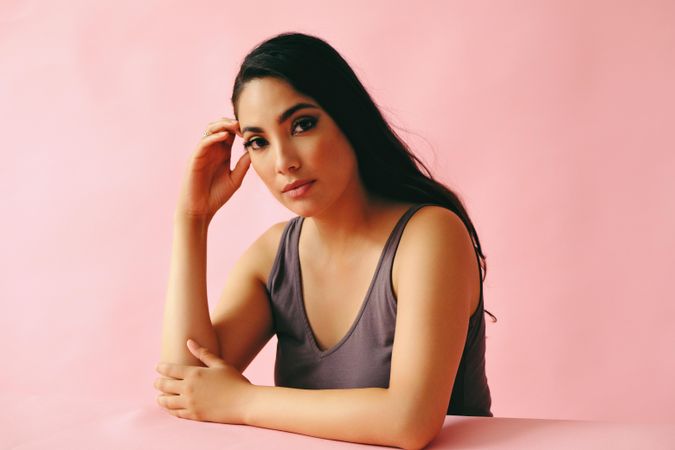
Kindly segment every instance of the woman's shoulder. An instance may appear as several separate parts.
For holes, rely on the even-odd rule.
[[[446,207],[434,204],[426,203],[399,202],[389,205],[388,217],[383,223],[383,232],[387,230],[391,231],[393,224],[403,221],[403,228],[401,237],[398,245],[413,247],[418,246],[421,240],[428,239],[431,233],[441,231],[442,233],[446,231],[455,232],[467,229],[460,217],[455,213]],[[405,221],[404,219],[406,215],[409,215]]]
[[[392,213],[399,221],[403,221],[401,233],[396,252],[398,260],[406,258],[424,246],[427,241],[434,241],[439,233],[443,235],[449,232],[455,234],[465,228],[463,223],[459,216],[447,208],[439,205],[422,203],[400,203]],[[408,214],[407,220],[403,220],[406,214]]]
[[[278,222],[270,226],[254,241],[252,245],[255,256],[254,264],[257,277],[263,284],[267,284],[267,278],[270,272],[274,262],[280,242],[282,233],[287,225],[292,219],[284,221]]]
[[[451,222],[458,223],[463,225],[463,222],[459,216],[455,212],[444,206],[433,204],[415,204],[418,205],[423,205],[418,211],[417,210],[411,219],[411,222],[414,219],[418,222],[441,224]]]
[[[430,240],[433,241],[440,236],[447,236],[454,239],[459,239],[471,244],[471,248],[473,248],[471,237],[466,226],[460,216],[448,208],[439,205],[427,204],[417,210],[409,219],[404,229],[401,239],[400,245],[407,246],[412,248],[418,246],[424,241]]]
[[[475,250],[469,231],[460,216],[446,207],[435,205],[427,205],[417,210],[411,217],[406,224],[400,239],[396,254],[392,276],[395,292],[398,292],[399,273],[409,272],[414,268],[425,264],[434,267],[446,267],[454,261],[463,266],[467,273],[475,272],[479,276]]]

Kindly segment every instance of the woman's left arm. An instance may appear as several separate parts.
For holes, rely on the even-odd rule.
[[[285,431],[329,439],[410,449],[419,448],[414,443],[400,405],[392,400],[389,389],[381,388],[326,389],[303,389],[273,386],[262,386],[252,385],[250,399],[244,412],[244,423],[248,425]]]
[[[251,386],[249,400],[246,404],[243,421],[249,425],[292,432],[324,438],[413,449],[425,447],[441,431],[467,335],[472,299],[477,294],[479,275],[475,251],[469,233],[460,218],[445,208],[430,206],[419,210],[410,220],[397,250],[398,272],[396,328],[392,354],[389,388],[326,389],[316,390],[266,386]]]

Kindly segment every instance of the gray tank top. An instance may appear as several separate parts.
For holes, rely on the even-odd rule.
[[[393,259],[405,225],[415,212],[427,204],[418,204],[412,206],[399,220],[386,242],[366,296],[353,324],[344,337],[331,348],[321,351],[309,326],[302,298],[302,279],[298,254],[299,237],[304,217],[296,216],[287,223],[282,233],[278,250],[266,286],[270,297],[277,343],[274,377],[276,386],[309,389],[329,389],[374,387],[389,388],[390,366],[395,329],[397,303],[392,289],[391,276]],[[492,416],[490,391],[485,372],[485,327],[482,282],[478,309],[470,317],[467,337],[447,411],[449,415]]]

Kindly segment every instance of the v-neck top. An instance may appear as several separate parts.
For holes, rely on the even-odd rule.
[[[296,216],[287,223],[282,233],[277,253],[267,283],[277,341],[274,380],[276,386],[309,389],[330,389],[376,387],[388,388],[396,320],[397,301],[393,291],[391,278],[393,261],[404,227],[415,212],[430,203],[412,205],[399,220],[390,234],[382,251],[368,290],[354,321],[345,335],[331,348],[321,350],[310,327],[303,299],[302,278],[299,256],[299,238],[304,217]],[[485,327],[482,282],[479,303],[469,321],[467,337],[447,411],[449,415],[491,416],[491,397],[485,371]]]

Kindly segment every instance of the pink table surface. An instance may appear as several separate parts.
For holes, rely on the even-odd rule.
[[[378,447],[319,438],[270,429],[195,421],[177,418],[165,412],[154,402],[154,398],[137,401],[99,398],[91,399],[60,396],[20,396],[2,393],[3,407],[0,413],[0,448],[21,450],[34,449],[181,449],[198,449],[202,450],[230,448],[276,449]],[[675,424],[663,423],[627,423],[519,418],[447,416],[443,430],[427,448],[434,449],[518,449],[522,450],[591,449],[595,450],[652,449],[675,450]]]

